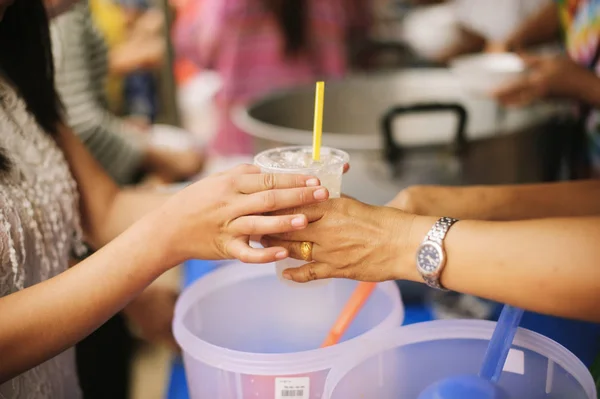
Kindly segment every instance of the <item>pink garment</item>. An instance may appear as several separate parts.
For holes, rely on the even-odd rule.
[[[203,68],[215,68],[223,80],[223,86],[218,98],[220,117],[220,128],[212,143],[213,150],[221,155],[249,154],[253,152],[251,137],[233,125],[230,114],[233,107],[275,90],[305,84],[312,84],[318,79],[333,79],[342,77],[346,71],[346,50],[345,43],[348,31],[353,25],[350,3],[355,4],[357,0],[307,0],[309,7],[310,50],[294,58],[287,58],[284,53],[285,40],[274,17],[263,5],[262,0],[195,0],[200,2],[193,19],[188,13],[186,23],[177,23],[174,33],[174,43],[179,55],[193,60]],[[354,15],[367,15],[360,12]]]

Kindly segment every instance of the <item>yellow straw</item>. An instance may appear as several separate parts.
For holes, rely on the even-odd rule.
[[[316,86],[315,105],[314,123],[313,134],[313,161],[320,161],[320,154],[322,133],[323,117],[324,88],[324,82],[317,82]]]

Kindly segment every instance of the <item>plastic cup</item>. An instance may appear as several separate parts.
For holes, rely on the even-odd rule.
[[[282,147],[264,151],[255,156],[254,162],[256,166],[260,167],[263,173],[290,174],[298,174],[315,176],[320,179],[322,185],[329,190],[329,198],[340,198],[341,192],[342,180],[344,165],[349,162],[349,155],[343,151],[327,147],[321,147],[320,161],[312,161],[312,146],[292,146],[290,147]],[[282,274],[285,269],[301,266],[307,262],[290,258],[275,263],[278,278],[287,285],[295,286],[324,284],[328,281],[315,281],[305,284],[296,283],[283,278]]]

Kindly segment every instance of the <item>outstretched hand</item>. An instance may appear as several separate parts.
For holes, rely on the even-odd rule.
[[[291,210],[290,213],[304,213],[310,223],[305,229],[279,234],[273,234],[263,237],[262,243],[266,247],[272,246],[285,248],[293,258],[302,259],[301,244],[305,241],[312,243],[312,262],[297,268],[284,271],[284,277],[297,282],[305,282],[318,279],[337,278],[346,278],[364,281],[383,281],[399,278],[399,268],[398,249],[406,242],[409,234],[412,216],[392,208],[371,206],[352,199],[341,198],[330,200],[324,203]]]
[[[248,263],[266,263],[286,258],[288,254],[287,249],[282,247],[262,248],[252,248],[249,244],[250,236],[258,236],[284,233],[304,229],[307,225],[307,217],[301,213],[281,215],[263,215],[271,212],[313,204],[327,200],[329,194],[317,178],[311,176],[283,174],[261,174],[258,167],[250,165],[241,165],[229,171],[205,178],[185,188],[171,198],[153,216],[159,218],[161,229],[166,230],[171,240],[167,243],[172,261],[181,262],[190,259],[229,259],[236,258]]]

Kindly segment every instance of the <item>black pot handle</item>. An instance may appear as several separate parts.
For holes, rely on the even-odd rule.
[[[457,127],[455,135],[451,143],[453,151],[456,155],[462,155],[466,149],[467,141],[465,129],[467,122],[467,111],[463,106],[457,103],[423,103],[406,106],[397,106],[392,108],[384,115],[381,123],[382,131],[384,138],[384,153],[386,160],[395,166],[402,156],[402,149],[395,141],[393,136],[392,125],[393,121],[398,117],[408,114],[446,111],[455,113],[457,117]]]

